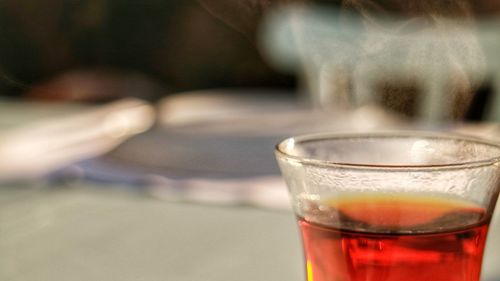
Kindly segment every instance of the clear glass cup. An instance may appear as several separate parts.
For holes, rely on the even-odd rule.
[[[398,132],[388,134],[340,135],[330,134],[303,136],[287,139],[277,145],[276,152],[277,160],[287,185],[302,237],[308,281],[410,281],[414,280],[453,281],[475,281],[479,280],[488,227],[499,192],[499,180],[500,146],[481,140],[447,134]]]

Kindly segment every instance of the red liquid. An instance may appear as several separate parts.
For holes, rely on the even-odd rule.
[[[301,230],[306,258],[307,276],[308,281],[411,281],[415,280],[444,281],[478,281],[489,219],[482,208],[464,202],[439,199],[428,200],[410,198],[368,197],[353,198],[346,200],[338,200],[318,204],[309,202],[304,214],[304,218],[299,218],[299,225]]]

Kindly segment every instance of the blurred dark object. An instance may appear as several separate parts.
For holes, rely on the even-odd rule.
[[[276,87],[293,87],[293,78],[276,73],[264,63],[254,45],[242,35],[211,15],[197,1],[129,0],[101,0],[79,1],[55,0],[2,0],[0,4],[0,58],[3,75],[0,91],[5,95],[17,95],[34,85],[44,82],[69,70],[102,68],[122,70],[126,72],[141,73],[161,82],[173,92],[195,89],[221,87],[249,87],[253,86]]]

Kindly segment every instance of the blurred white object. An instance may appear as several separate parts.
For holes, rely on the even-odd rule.
[[[59,112],[57,107],[52,107],[53,111],[48,118],[43,114],[37,115],[37,111],[31,112],[32,107],[39,108],[44,105],[36,104],[5,103],[0,106],[7,108],[14,106],[23,115],[30,115],[31,121],[23,120],[18,124],[14,121],[6,128],[0,131],[0,180],[9,180],[36,177],[60,168],[73,162],[97,156],[107,152],[131,136],[145,131],[154,123],[154,110],[148,103],[135,99],[125,99],[100,106],[74,107],[69,106],[72,110],[65,109],[63,105]]]
[[[287,137],[291,135],[329,131],[361,131],[397,128],[403,125],[406,120],[391,114],[376,106],[365,106],[352,110],[323,111],[313,107],[306,101],[299,99],[291,92],[277,91],[258,89],[221,89],[217,90],[208,90],[184,93],[170,96],[161,100],[159,104],[158,120],[161,125],[171,130],[196,133],[254,137],[271,136]]]
[[[282,69],[291,70],[302,76],[311,100],[321,107],[332,110],[340,108],[355,108],[361,105],[386,102],[386,106],[409,102],[414,107],[416,116],[425,121],[436,122],[460,117],[464,115],[473,96],[474,90],[485,77],[493,77],[495,85],[500,83],[500,64],[498,58],[498,49],[500,45],[500,36],[497,31],[500,25],[500,21],[468,21],[436,16],[431,23],[427,21],[412,20],[405,17],[398,18],[380,14],[375,14],[368,19],[363,15],[354,14],[325,7],[313,7],[293,6],[270,13],[261,30],[262,48],[269,61]],[[394,95],[388,100],[382,101],[380,90],[384,86],[414,86],[418,94],[406,101],[403,96],[412,94],[408,90],[400,92],[389,87]],[[500,107],[496,106],[490,118],[500,119]],[[499,106],[500,97],[493,101]]]

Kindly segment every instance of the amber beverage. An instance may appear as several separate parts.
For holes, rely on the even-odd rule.
[[[392,281],[407,280],[460,281],[479,280],[481,265],[489,219],[484,209],[466,202],[441,198],[426,199],[418,197],[372,198],[365,196],[336,203],[326,201],[321,205],[311,202],[307,202],[308,210],[304,217],[299,217],[298,221],[302,236],[306,262],[307,281],[349,280],[354,281]]]
[[[479,281],[484,250],[487,245],[488,226],[500,191],[500,146],[483,140],[446,134],[398,132],[389,134],[327,135],[314,135],[291,138],[279,143],[276,149],[277,160],[288,187],[293,209],[297,217],[303,244],[306,281]]]

